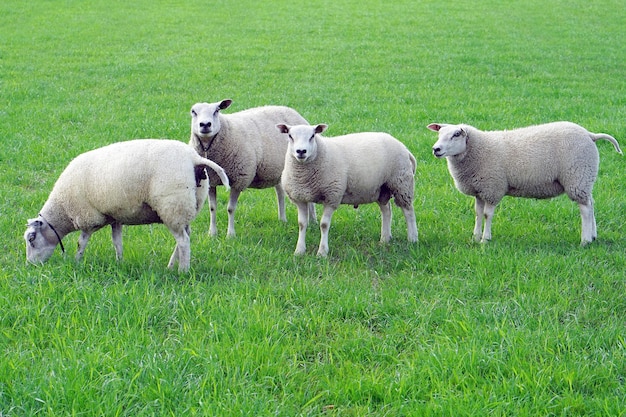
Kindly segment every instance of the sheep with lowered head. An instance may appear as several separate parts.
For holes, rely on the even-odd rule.
[[[107,225],[111,225],[113,242],[118,260],[122,259],[122,225],[133,225],[159,223],[165,224],[176,239],[176,246],[169,262],[169,269],[178,261],[180,271],[186,271],[190,265],[190,222],[194,219],[204,203],[207,194],[206,167],[216,171],[224,184],[228,187],[228,179],[223,169],[215,163],[198,155],[193,148],[184,143],[172,140],[141,139],[116,143],[81,154],[72,161],[61,174],[37,218],[28,220],[25,235],[27,260],[32,263],[42,263],[49,259],[58,244],[64,252],[62,238],[72,231],[81,230],[76,259],[81,259],[91,234]]]
[[[234,216],[240,194],[247,188],[275,188],[278,205],[278,216],[281,221],[286,221],[285,206],[285,194],[280,182],[287,146],[287,139],[274,130],[277,123],[290,123],[295,124],[308,123],[295,109],[283,106],[269,106],[257,107],[229,114],[222,114],[221,110],[228,108],[232,104],[232,100],[226,99],[215,103],[195,103],[191,109],[191,136],[189,144],[195,148],[199,154],[213,160],[224,168],[229,178],[231,188],[227,210],[228,214],[228,223],[227,236],[231,237],[235,236],[235,225]],[[210,226],[209,233],[213,236],[217,235],[216,214],[216,186],[221,184],[218,178],[209,172],[210,180],[209,192]],[[311,204],[309,208],[311,217],[315,220],[315,207]]]
[[[540,199],[551,198],[564,193],[579,206],[582,222],[581,243],[585,245],[597,238],[592,193],[592,189],[598,173],[599,156],[595,141],[601,139],[610,141],[618,153],[622,153],[617,141],[609,135],[591,133],[579,125],[569,122],[556,122],[506,131],[481,131],[471,126],[431,123],[427,128],[438,133],[438,139],[433,148],[434,156],[447,158],[448,167],[458,190],[465,194],[475,197],[475,208],[476,216],[473,234],[476,240],[485,242],[491,239],[491,225],[495,207],[505,195]],[[482,226],[484,216],[484,232]]]
[[[332,215],[340,204],[350,204],[356,207],[361,204],[377,202],[382,213],[381,242],[388,242],[391,237],[391,209],[389,201],[393,197],[396,203],[403,211],[407,225],[409,242],[417,242],[418,234],[413,204],[416,161],[414,157],[404,145],[389,134],[375,132],[357,133],[334,137],[323,137],[319,135],[326,130],[327,125],[319,124],[315,126],[278,124],[278,130],[289,137],[289,142],[282,179],[282,184],[288,196],[297,205],[299,233],[295,254],[304,254],[306,249],[305,238],[307,223],[307,203],[323,203],[324,209],[320,225],[321,237],[317,255],[326,256],[328,252],[328,236]]]

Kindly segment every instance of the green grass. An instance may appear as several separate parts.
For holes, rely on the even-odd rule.
[[[578,208],[564,196],[550,201],[505,199],[496,211],[492,242],[485,246],[472,243],[473,201],[455,190],[444,161],[434,159],[430,149],[436,138],[424,127],[431,122],[464,122],[485,129],[503,129],[557,120],[571,120],[597,132],[610,133],[626,146],[626,22],[622,1],[480,1],[316,2],[82,1],[7,0],[0,4],[0,231],[0,416],[172,416],[195,415],[360,416],[485,415],[508,416],[624,416],[626,408],[626,300],[623,160],[608,143],[600,142],[601,166],[594,192],[599,240],[581,249]],[[408,245],[402,213],[394,208],[392,244],[379,245],[380,218],[377,206],[343,207],[333,217],[328,260],[314,257],[320,233],[314,226],[307,233],[308,255],[293,257],[297,235],[295,207],[288,204],[288,224],[278,223],[273,190],[245,192],[239,201],[236,239],[226,239],[226,192],[219,193],[218,238],[208,238],[208,209],[193,222],[191,272],[182,276],[165,268],[175,242],[162,225],[125,228],[125,261],[117,265],[108,229],[95,234],[81,264],[73,262],[77,234],[66,237],[67,257],[57,252],[44,267],[26,266],[22,236],[26,219],[36,215],[64,167],[76,154],[116,141],[142,137],[161,137],[187,141],[192,103],[233,98],[233,111],[264,104],[286,104],[299,110],[311,123],[329,123],[329,135],[366,130],[384,130],[404,141],[417,158],[416,209],[421,243]]]

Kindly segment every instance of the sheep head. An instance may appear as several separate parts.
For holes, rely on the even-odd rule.
[[[191,116],[191,128],[192,134],[197,136],[200,139],[209,139],[214,137],[219,131],[221,127],[220,123],[219,114],[220,111],[227,108],[232,104],[232,100],[226,99],[219,102],[213,103],[197,103],[193,105],[190,112]]]
[[[33,264],[42,264],[48,260],[52,255],[56,247],[61,241],[57,234],[52,230],[50,226],[41,216],[37,218],[28,220],[26,232],[24,233],[24,237],[26,244],[26,253],[27,261]]]
[[[432,123],[427,126],[428,129],[439,133],[438,140],[433,146],[433,153],[437,158],[448,157],[459,155],[466,151],[468,134],[466,129],[459,125],[442,124]]]
[[[280,132],[288,135],[289,139],[288,148],[288,153],[292,155],[296,161],[304,163],[313,159],[314,159],[317,153],[317,146],[316,135],[320,134],[326,130],[328,126],[325,124],[319,124],[314,126],[308,125],[299,125],[291,126],[284,124],[278,124],[277,127]]]

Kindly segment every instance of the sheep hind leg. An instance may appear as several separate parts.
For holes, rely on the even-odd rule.
[[[122,234],[122,224],[118,222],[115,222],[111,224],[112,237],[112,241],[116,252],[116,260],[120,262],[123,258]]]
[[[216,216],[217,204],[217,200],[216,187],[209,187],[208,197],[209,197],[210,222],[209,233],[210,236],[216,236],[217,234]]]
[[[323,257],[327,256],[329,250],[328,243],[328,236],[332,218],[335,208],[327,205],[328,206],[324,206],[323,214],[320,223],[320,229],[321,235],[320,242],[317,254],[318,256]]]
[[[309,222],[316,224],[317,222],[316,211],[315,204],[313,203],[308,203],[308,218]]]
[[[190,266],[190,246],[189,227],[186,226],[180,230],[170,230],[176,241],[176,245],[168,263],[168,268],[171,269],[178,261],[178,272],[187,272]]]
[[[405,218],[407,226],[407,237],[409,242],[418,242],[418,231],[416,223],[416,218],[414,208],[412,204],[408,207],[400,207],[403,211]]]
[[[228,216],[228,224],[227,237],[234,238],[236,234],[235,231],[235,222],[234,218],[239,196],[241,192],[231,189],[230,194],[229,200],[227,208]]]
[[[585,245],[590,243],[597,238],[597,231],[595,218],[594,213],[593,200],[589,199],[588,203],[578,203],[580,211],[582,223],[581,238],[581,245]]]
[[[274,187],[276,193],[278,209],[278,216],[279,220],[285,222],[287,221],[285,209],[285,194],[284,190],[281,185],[282,184],[278,184]]]
[[[381,233],[380,242],[385,243],[389,242],[392,237],[391,230],[391,226],[392,214],[391,207],[389,201],[385,203],[378,202],[381,212]]]

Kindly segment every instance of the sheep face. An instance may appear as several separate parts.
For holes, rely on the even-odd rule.
[[[439,133],[438,141],[433,146],[433,153],[437,158],[448,157],[459,155],[466,151],[468,134],[466,130],[457,125],[437,124],[433,123],[433,124],[428,125],[428,129],[435,131]]]
[[[226,109],[232,104],[232,100],[226,99],[219,102],[213,103],[197,103],[193,105],[190,112],[191,114],[191,127],[192,133],[202,139],[206,139],[213,138],[219,131],[221,126],[220,123],[219,114],[220,110]]]
[[[27,227],[24,237],[26,244],[26,253],[27,261],[33,264],[42,264],[48,260],[52,255],[57,245],[60,241],[56,234],[50,228],[50,226],[39,218],[28,220]]]
[[[315,126],[303,125],[289,126],[284,124],[280,124],[276,127],[283,133],[288,134],[289,139],[288,148],[288,154],[292,155],[297,162],[305,163],[315,158],[317,151],[316,135],[325,131],[328,125],[320,124]]]

